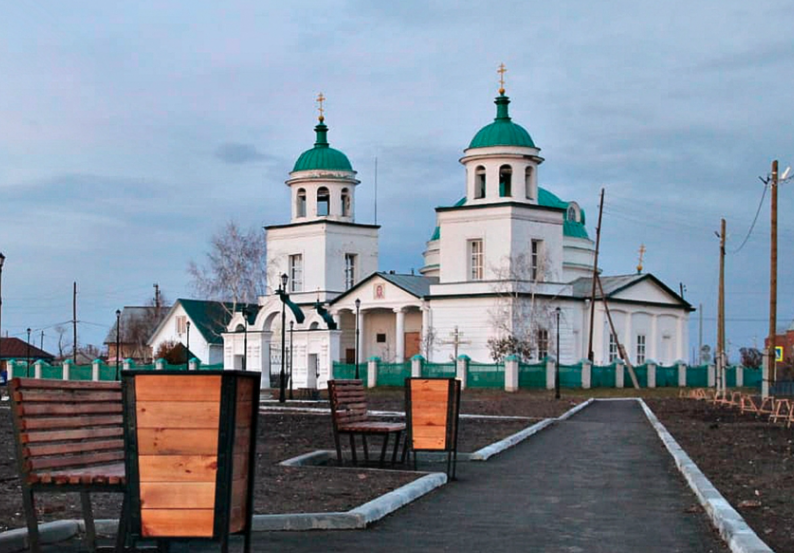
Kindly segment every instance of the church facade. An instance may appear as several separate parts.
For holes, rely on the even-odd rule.
[[[446,362],[464,353],[476,362],[488,362],[514,352],[528,362],[559,354],[562,363],[575,363],[589,355],[591,328],[594,363],[607,364],[620,357],[619,343],[632,363],[641,364],[650,360],[667,365],[685,357],[688,347],[687,327],[691,305],[652,274],[600,275],[600,286],[593,286],[594,245],[585,228],[585,213],[575,201],[564,201],[540,185],[541,153],[528,132],[510,118],[508,97],[501,88],[496,103],[496,118],[473,136],[460,161],[465,170],[461,199],[449,207],[435,208],[436,229],[427,243],[420,275],[378,271],[378,226],[355,223],[355,190],[360,184],[346,154],[330,147],[323,115],[315,128],[316,143],[299,157],[286,183],[291,193],[291,222],[267,226],[268,282],[277,283],[302,310],[306,319],[298,322],[292,309],[284,309],[279,293],[261,297],[254,325],[247,324],[241,313],[233,317],[224,336],[224,367],[261,370],[266,374],[281,368],[282,335],[290,355],[294,386],[325,387],[335,361],[362,362],[374,356],[385,362],[404,362],[419,353],[431,362]]]

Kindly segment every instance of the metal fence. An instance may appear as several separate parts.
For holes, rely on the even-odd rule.
[[[422,365],[422,370],[421,374],[423,377],[436,378],[455,378],[457,375],[457,370],[456,363],[452,362],[448,363],[436,363],[424,362]]]
[[[505,377],[504,372],[504,366],[499,364],[486,364],[469,362],[466,381],[467,387],[476,388],[504,388]]]
[[[520,388],[527,388],[546,389],[546,363],[540,363],[538,364],[519,364],[518,383]]]

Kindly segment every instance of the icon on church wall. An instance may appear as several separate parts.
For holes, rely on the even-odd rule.
[[[383,284],[377,284],[374,288],[374,298],[377,299],[384,299],[385,297],[385,289]]]

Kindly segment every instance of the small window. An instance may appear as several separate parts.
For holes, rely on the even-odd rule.
[[[384,333],[380,333],[376,334],[376,342],[379,343],[385,343],[386,341],[386,334]]]
[[[572,222],[576,222],[577,221],[576,208],[573,206],[569,206],[567,212],[567,220]]]
[[[320,187],[317,192],[317,216],[329,216],[330,200],[330,196],[328,188],[324,187]]]
[[[483,244],[482,239],[476,239],[474,240],[469,240],[468,244],[469,256],[469,280],[483,280]]]
[[[646,336],[640,333],[637,337],[637,347],[636,364],[640,365],[644,364],[646,359]]]
[[[544,329],[538,329],[537,334],[537,340],[538,358],[542,360],[543,359],[548,356],[549,337],[548,330]]]
[[[500,167],[499,174],[499,193],[500,197],[512,197],[512,168],[508,165],[504,165]]]
[[[177,316],[175,319],[175,323],[176,333],[181,335],[186,333],[187,316]]]
[[[341,194],[342,216],[349,217],[351,214],[351,197],[348,188],[343,188]]]
[[[302,291],[303,285],[302,275],[303,273],[302,254],[289,255],[290,283],[290,290],[293,292],[298,292]]]
[[[612,363],[616,361],[618,357],[618,350],[617,339],[614,333],[609,333],[609,341],[608,362]]]
[[[532,282],[543,281],[543,272],[542,268],[543,262],[543,247],[542,240],[531,240],[531,256],[530,277]]]
[[[534,199],[533,189],[532,184],[532,167],[526,167],[525,172],[525,188],[526,192],[525,193],[527,199]]]
[[[345,290],[349,290],[351,288],[355,285],[356,274],[357,256],[356,254],[345,254]]]
[[[486,193],[486,169],[482,166],[478,166],[475,171],[475,199],[480,199],[485,197]]]
[[[297,191],[296,200],[296,217],[306,217],[306,190],[302,188]]]

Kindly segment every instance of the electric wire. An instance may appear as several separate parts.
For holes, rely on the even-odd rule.
[[[747,234],[739,247],[734,250],[729,251],[728,253],[735,254],[742,250],[742,249],[746,244],[750,237],[753,231],[762,207],[766,192],[768,187],[768,183],[765,183],[755,216]]]

